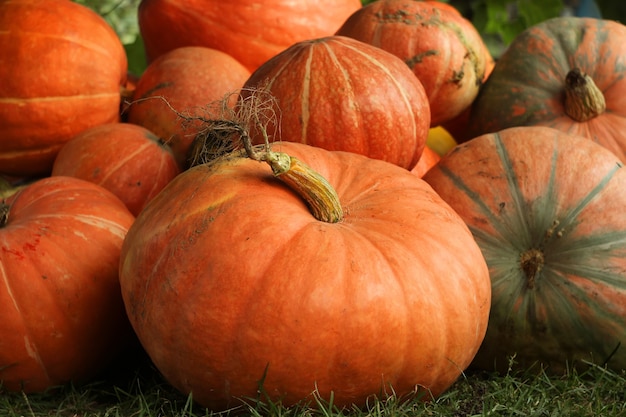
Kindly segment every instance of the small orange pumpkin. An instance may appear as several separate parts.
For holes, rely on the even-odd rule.
[[[133,100],[127,109],[127,122],[145,127],[170,146],[181,169],[187,168],[188,151],[199,128],[199,123],[185,121],[182,116],[216,117],[220,114],[212,114],[210,104],[223,99],[225,95],[238,91],[251,74],[245,67],[231,56],[219,50],[200,46],[179,47],[162,55],[150,63],[137,82],[133,94]]]
[[[128,123],[112,123],[89,128],[68,141],[60,150],[55,160],[52,170],[52,175],[70,176],[93,182],[111,191],[122,200],[133,214],[137,215],[150,200],[170,181],[179,173],[180,169],[170,148],[146,128]]]
[[[353,13],[335,34],[351,37],[381,48],[401,58],[411,69],[423,85],[429,100],[431,112],[431,126],[438,126],[458,116],[475,99],[484,76],[486,66],[485,45],[477,29],[452,6],[440,1],[381,0],[372,2]]]
[[[276,98],[277,123],[268,130],[280,133],[282,140],[303,143],[335,151],[347,151],[386,161],[408,169],[416,164],[424,149],[430,126],[430,108],[424,88],[419,80],[400,58],[378,47],[344,36],[331,36],[299,42],[293,45],[263,64],[246,82],[240,96],[243,100],[255,91],[264,91]],[[254,135],[255,142],[262,143],[265,139],[260,135]]]

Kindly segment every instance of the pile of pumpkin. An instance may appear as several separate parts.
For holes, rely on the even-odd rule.
[[[331,0],[251,2],[142,0],[138,13],[149,66],[138,77],[128,74],[125,52],[115,32],[95,12],[66,0],[13,0],[0,2],[0,287],[0,389],[30,392],[94,378],[138,341],[165,379],[203,405],[218,410],[262,395],[289,405],[318,395],[340,406],[363,405],[372,395],[438,397],[468,368],[507,370],[512,356],[520,368],[539,363],[552,372],[592,363],[617,369],[626,368],[626,182],[626,156],[626,27],[612,21],[569,17],[548,20],[520,34],[495,64],[476,29],[451,6],[436,1],[380,0],[363,7],[358,0]],[[452,147],[431,135],[444,127],[461,143]],[[211,156],[197,164],[198,149]]]

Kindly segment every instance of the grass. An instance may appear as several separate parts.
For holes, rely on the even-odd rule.
[[[626,371],[615,372],[594,365],[581,372],[569,371],[564,375],[550,376],[540,368],[519,372],[510,371],[502,375],[486,373],[466,373],[445,393],[435,401],[403,400],[393,397],[382,400],[373,399],[364,409],[338,410],[328,402],[316,397],[311,403],[289,408],[267,401],[251,401],[237,410],[226,413],[215,413],[194,404],[191,397],[180,394],[164,381],[148,360],[144,359],[133,366],[112,372],[96,382],[82,386],[66,386],[52,392],[40,394],[4,393],[0,395],[0,417],[188,417],[240,415],[249,416],[319,417],[342,416],[355,417],[486,416],[593,416],[614,417],[626,415]]]

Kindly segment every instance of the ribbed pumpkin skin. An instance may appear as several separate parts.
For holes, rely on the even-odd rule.
[[[492,307],[487,335],[474,363],[476,367],[506,371],[509,357],[515,354],[515,360],[522,369],[538,361],[549,366],[549,372],[561,373],[565,366],[581,366],[583,361],[592,361],[618,370],[626,368],[626,259],[626,172],[612,153],[587,138],[572,136],[555,129],[543,127],[517,127],[478,137],[455,148],[423,177],[465,220],[476,239],[489,266],[492,283]],[[541,266],[532,262],[533,254],[544,258]]]
[[[430,108],[424,87],[401,59],[379,48],[345,36],[332,36],[300,42],[293,45],[261,66],[246,82],[240,96],[247,97],[253,88],[268,91],[277,99],[280,122],[280,140],[303,143],[330,150],[348,151],[389,162],[410,169],[416,164],[424,148],[430,125]],[[263,138],[256,135],[255,141],[262,144]]]
[[[74,2],[62,0],[16,0],[0,2],[0,94],[0,173],[18,176],[25,176],[49,174],[56,153],[67,140],[88,127],[119,120],[120,90],[126,79],[127,63],[125,52],[117,35],[104,19],[88,8]]]
[[[486,65],[485,45],[479,33],[469,20],[465,19],[454,7],[439,1],[381,0],[369,4],[352,14],[337,31],[337,35],[348,36],[381,48],[401,58],[413,71],[423,85],[429,100],[431,112],[431,126],[438,126],[454,118],[470,105],[475,98],[485,73]]]
[[[33,183],[7,199],[10,208],[6,222],[0,225],[0,336],[0,382],[3,390],[37,392],[71,381],[82,383],[104,370],[134,340],[125,313],[118,280],[118,263],[123,239],[134,218],[121,201],[107,190],[90,182],[70,177],[48,177]]]
[[[66,143],[59,152],[54,162],[51,175],[56,176],[69,176],[86,180],[102,186],[113,193],[123,201],[132,214],[136,216],[155,195],[181,171],[170,148],[146,128],[128,123],[112,123],[93,127],[82,132]]]
[[[469,129],[471,137],[515,126],[539,125],[553,127],[572,134],[584,136],[604,146],[616,154],[622,162],[626,162],[626,108],[626,26],[613,21],[589,18],[559,17],[538,24],[519,35],[499,59],[495,67],[472,106]],[[563,92],[567,73],[575,67],[591,77],[606,99],[606,111],[594,118],[581,122],[574,120],[565,113]]]
[[[334,405],[364,404],[368,395],[385,395],[393,387],[398,395],[410,394],[417,384],[438,395],[456,379],[473,358],[486,328],[490,295],[487,267],[469,231],[457,215],[422,181],[413,174],[394,165],[343,152],[331,152],[297,143],[280,143],[273,148],[297,157],[328,179],[338,193],[345,215],[338,224],[317,221],[300,198],[272,175],[267,166],[244,158],[220,166],[213,171],[202,165],[181,173],[145,208],[129,231],[122,253],[120,280],[129,318],[146,351],[169,382],[183,392],[193,392],[194,400],[215,410],[237,405],[241,398],[255,398],[260,380],[269,396],[289,405],[309,397],[317,389],[326,400],[334,389]]]
[[[138,19],[140,30],[143,37],[148,60],[151,61],[166,52],[181,46],[203,46],[218,49],[232,56],[252,71],[270,58],[296,42],[325,36],[332,35],[350,14],[361,7],[360,0],[265,0],[261,2],[254,0],[225,1],[221,0],[142,0],[139,6]]]

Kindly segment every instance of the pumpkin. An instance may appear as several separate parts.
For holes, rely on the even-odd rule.
[[[121,89],[125,82],[127,70],[127,61],[124,49],[117,35],[104,19],[90,9],[74,2],[62,0],[17,0],[0,2],[0,105],[0,173],[16,176],[49,175],[56,154],[63,144],[78,133],[90,127],[119,120]]]
[[[411,172],[421,178],[428,170],[438,163],[441,158],[441,156],[431,148],[428,146],[426,146],[418,162],[411,170]]]
[[[556,128],[575,135],[584,136],[604,146],[616,154],[622,162],[626,162],[626,140],[623,133],[626,129],[626,78],[622,75],[626,68],[626,26],[617,22],[600,19],[572,17],[557,17],[535,25],[518,35],[500,58],[472,107],[470,129],[471,137],[515,126],[541,125]]]
[[[118,278],[118,267],[122,242],[134,218],[121,201],[106,189],[75,177],[45,177],[0,200],[0,323],[0,384],[3,390],[13,391],[38,392],[69,382],[81,383],[95,377],[121,355],[126,347],[134,345],[134,337],[125,314]]]
[[[296,42],[324,36],[332,35],[350,14],[361,7],[360,0],[266,0],[262,2],[249,0],[239,1],[207,0],[141,0],[138,11],[138,21],[141,34],[143,38],[148,62],[173,49],[184,46],[202,46],[218,49],[232,56],[252,72],[270,58]]]
[[[221,158],[211,164],[194,166],[171,181],[137,218],[125,239],[120,266],[122,293],[132,326],[153,362],[172,385],[206,407],[217,410],[235,407],[247,398],[256,398],[260,389],[270,399],[288,405],[311,399],[314,392],[338,406],[364,405],[369,396],[395,393],[400,396],[429,392],[422,398],[437,396],[453,383],[473,358],[486,328],[490,298],[488,270],[475,242],[462,220],[419,178],[398,166],[349,152],[337,152],[299,143],[283,142],[272,144],[283,171],[273,172],[263,164],[244,157]]]
[[[178,48],[164,54],[150,63],[137,82],[133,94],[133,100],[127,111],[127,122],[145,127],[166,142],[172,150],[181,169],[186,168],[188,164],[188,155],[191,144],[200,127],[199,123],[189,119],[201,117],[208,118],[221,116],[212,112],[211,103],[220,100],[226,95],[238,91],[250,75],[249,71],[231,56],[216,49],[196,46]]]
[[[141,211],[147,202],[151,199],[171,180],[179,173],[180,169],[170,148],[146,128],[128,123],[112,123],[89,128],[68,141],[59,152],[52,167],[52,175],[70,176],[93,182],[107,189],[120,198],[135,217]]]
[[[381,0],[370,3],[353,13],[336,32],[337,35],[348,36],[381,48],[401,58],[412,70],[424,86],[430,105],[432,126],[437,126],[458,116],[475,98],[484,76],[486,65],[485,45],[477,29],[451,5],[437,1],[391,0]]]
[[[441,127],[450,133],[454,137],[456,142],[461,143],[472,139],[472,133],[469,128],[470,118],[475,99],[459,114],[459,115],[443,123]],[[489,50],[485,44],[484,48],[484,52],[486,59],[486,66],[484,75],[479,90],[483,87],[486,81],[495,67],[495,61]]]
[[[257,91],[264,91],[276,98],[278,122],[268,130],[280,132],[282,140],[303,143],[335,151],[348,151],[389,162],[410,169],[416,164],[424,148],[430,125],[430,108],[423,86],[401,59],[375,46],[344,36],[331,36],[297,43],[263,64],[245,83],[240,97],[244,99]],[[257,144],[265,142],[262,135],[256,134],[253,138]]]
[[[472,367],[506,372],[514,359],[514,368],[525,369],[539,362],[549,372],[562,375],[567,369],[582,368],[589,362],[619,370],[626,368],[626,264],[626,214],[626,173],[617,157],[608,150],[584,137],[571,135],[554,128],[539,126],[509,128],[496,133],[482,135],[457,146],[424,176],[424,180],[465,220],[479,245],[489,267],[492,285],[492,306],[487,334]]]

